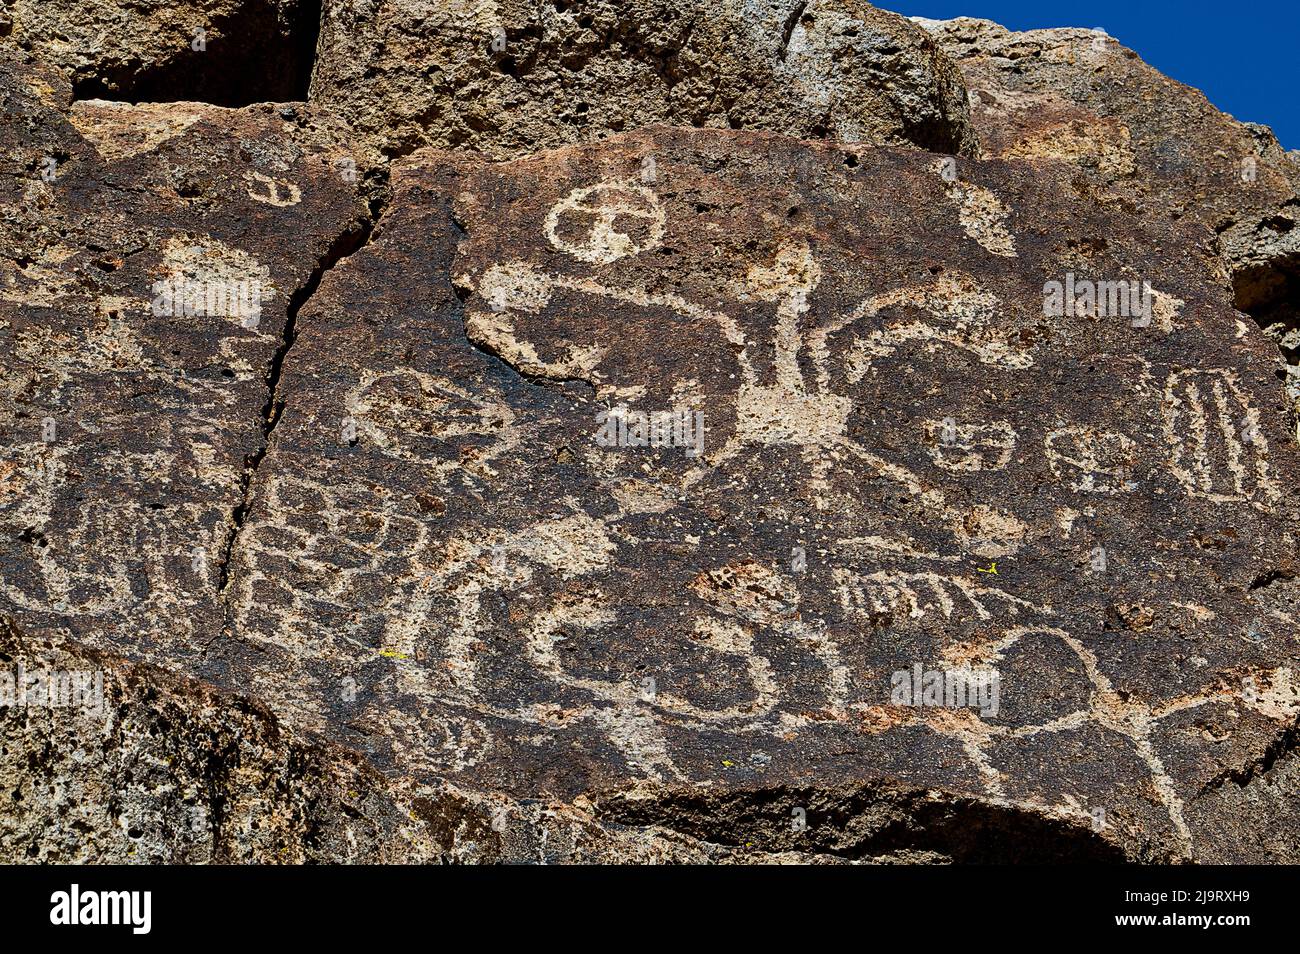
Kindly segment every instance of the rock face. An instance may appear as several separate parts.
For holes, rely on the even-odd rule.
[[[130,101],[195,99],[226,106],[305,97],[318,29],[312,5],[304,0],[205,0],[179,3],[160,0],[81,0],[74,4],[55,4],[31,0],[7,0],[0,4],[0,35],[65,71],[81,98],[103,96]]]
[[[600,817],[675,827],[709,841],[856,855],[908,848],[961,856],[1192,858],[1214,818],[1195,799],[1262,755],[1295,714],[1294,648],[1285,623],[1268,618],[1248,594],[1266,571],[1293,574],[1293,447],[1284,429],[1276,349],[1237,318],[1212,278],[1179,256],[1184,235],[1143,229],[1078,205],[1078,183],[1029,165],[963,162],[950,182],[942,160],[918,152],[811,146],[768,135],[663,129],[490,167],[431,152],[397,166],[393,201],[375,241],[330,275],[301,317],[294,363],[280,383],[286,410],[259,471],[231,567],[234,626],[217,679],[252,683],[276,710],[401,772],[522,798],[591,799]],[[1159,283],[1149,327],[1115,317],[1043,318],[1043,286],[1069,273],[1119,276],[1130,270]],[[1000,712],[898,707],[894,673],[970,666],[1000,675]],[[923,799],[945,836],[864,822],[791,831],[787,819],[806,799]],[[602,446],[613,424],[672,409],[696,432],[660,447]],[[970,822],[1031,835],[1032,849],[988,840],[963,845],[950,830]],[[785,792],[742,832],[717,803],[756,801]]]
[[[1198,223],[1217,237],[1220,252],[1233,281],[1236,307],[1255,316],[1295,359],[1300,318],[1300,168],[1266,127],[1237,121],[1214,108],[1201,93],[1167,78],[1100,31],[1062,29],[1013,32],[988,21],[963,18],[950,21],[921,21],[959,65],[971,95],[971,113],[985,155],[1013,158],[1052,158],[1072,162],[1094,174],[1124,200],[1140,202],[1156,212]]]
[[[222,573],[242,497],[248,456],[256,453],[271,416],[265,381],[282,349],[297,296],[330,256],[365,227],[366,209],[320,142],[270,106],[231,111],[192,103],[180,108],[88,102],[62,113],[13,84],[9,73],[7,94],[29,124],[5,137],[5,214],[0,223],[0,316],[4,355],[5,506],[0,541],[5,599],[33,630],[91,628],[100,640],[129,639],[144,657],[178,662],[221,628],[209,590]]]
[[[739,6],[566,5],[500,16],[512,62],[469,68],[484,51],[458,8],[327,6],[311,104],[122,103],[79,99],[70,67],[9,46],[0,58],[0,304],[0,691],[0,858],[7,861],[707,861],[1297,861],[1296,738],[1300,705],[1295,421],[1278,348],[1239,306],[1249,256],[1213,240],[1280,199],[1289,158],[1261,153],[1255,199],[1233,200],[1227,181],[1147,177],[1143,162],[1178,162],[1128,103],[1190,96],[1140,67],[1097,92],[1020,90],[1013,37],[967,21],[934,26],[973,86],[983,159],[952,101],[954,66],[914,26],[869,8],[811,4],[736,27]],[[1167,213],[1179,187],[1212,196]],[[1242,240],[1280,272],[1287,253]],[[1068,63],[1065,52],[1043,45],[1027,62]],[[518,119],[479,122],[509,99]],[[585,101],[588,126],[564,118]]]
[[[366,139],[391,155],[423,145],[474,150],[495,157],[508,157],[656,123],[775,130],[799,137],[878,143],[910,143],[941,152],[967,151],[973,146],[964,94],[953,65],[922,31],[902,17],[853,0],[815,0],[798,4],[728,0],[582,0],[539,4],[517,0],[493,3],[459,0],[433,5],[408,0],[379,4],[363,0],[326,0],[311,97],[343,117]]]

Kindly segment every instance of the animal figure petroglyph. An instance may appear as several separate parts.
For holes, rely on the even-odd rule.
[[[947,712],[926,722],[934,731],[958,738],[994,798],[1010,804],[1005,791],[1006,777],[991,764],[987,750],[994,740],[1028,738],[1034,735],[1076,731],[1090,722],[1126,738],[1147,770],[1157,799],[1167,813],[1182,858],[1192,857],[1193,838],[1184,816],[1185,804],[1157,751],[1153,736],[1159,722],[1172,715],[1214,703],[1224,703],[1252,710],[1273,719],[1290,720],[1300,713],[1300,681],[1290,669],[1284,667],[1261,673],[1259,682],[1251,681],[1254,690],[1218,688],[1185,696],[1159,705],[1149,705],[1133,694],[1118,692],[1102,670],[1097,656],[1078,638],[1059,628],[1041,626],[1014,626],[996,638],[979,647],[961,646],[961,659],[948,660],[955,664],[976,662],[986,666],[996,665],[1013,646],[1030,635],[1061,640],[1079,660],[1090,686],[1087,706],[1041,724],[1006,726],[978,720],[949,718]],[[1083,807],[1066,800],[1064,804],[1038,806],[1064,817],[1087,822],[1089,816]],[[1020,795],[1017,800],[1035,802]]]

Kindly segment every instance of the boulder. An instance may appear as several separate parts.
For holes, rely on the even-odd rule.
[[[222,106],[240,106],[260,101],[305,99],[318,29],[317,5],[303,0],[79,0],[74,4],[47,3],[42,0],[5,0],[0,3],[0,44],[34,53],[68,78],[80,99],[100,97],[133,102],[199,100]]]
[[[1300,705],[1295,425],[1282,356],[1255,318],[1285,302],[1294,160],[1090,33],[1027,40],[978,24],[919,27],[862,5],[576,3],[524,8],[420,7],[327,4],[310,103],[119,102],[86,97],[117,73],[5,38],[0,48],[0,650],[0,858],[8,861],[291,862],[879,862],[1119,861],[1295,862],[1295,744]],[[1212,146],[1230,167],[1248,140],[1258,145],[1253,183],[1193,157]],[[977,157],[953,55],[972,87],[984,157]]]
[[[1168,78],[1099,30],[1056,29],[1013,32],[989,21],[963,18],[947,21],[920,21],[958,64],[970,93],[972,118],[985,155],[1012,158],[1050,158],[1071,162],[1091,172],[1120,203],[1141,203],[1154,213],[1197,223],[1214,236],[1233,287],[1236,307],[1253,315],[1284,348],[1293,366],[1300,352],[1300,234],[1300,169],[1267,127],[1239,121],[1219,111],[1198,91]],[[1300,382],[1291,389],[1300,397]]]

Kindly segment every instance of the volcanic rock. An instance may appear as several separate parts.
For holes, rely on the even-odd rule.
[[[248,687],[291,724],[362,752],[384,772],[512,797],[588,804],[602,820],[667,826],[711,842],[862,858],[914,850],[970,860],[1037,857],[1186,859],[1229,850],[1234,811],[1203,812],[1197,797],[1262,758],[1294,722],[1299,688],[1291,625],[1255,602],[1262,576],[1295,574],[1293,467],[1277,352],[1183,249],[1189,238],[1168,223],[1123,221],[1079,200],[1087,189],[1062,166],[949,160],[915,151],[807,144],[773,135],[662,128],[494,166],[430,151],[396,165],[393,201],[373,242],[330,273],[299,318],[297,342],[279,385],[284,405],[231,557],[229,637],[211,648],[203,678]],[[1044,288],[1068,273],[1120,275],[1155,275],[1153,318],[1044,317]],[[897,705],[897,674],[916,669],[999,673],[998,712]],[[702,444],[662,430],[660,446],[637,446],[653,413],[672,410],[683,434],[702,419]],[[802,807],[810,827],[788,824]]]
[[[293,311],[322,269],[362,239],[369,215],[344,156],[268,105],[233,111],[199,104],[134,106],[92,101],[66,108],[66,88],[27,84],[13,62],[0,69],[0,93],[14,116],[0,140],[3,204],[0,223],[0,341],[4,449],[0,472],[0,555],[4,600],[29,633],[60,632],[107,647],[129,646],[137,659],[156,658],[180,669],[220,631],[221,615],[214,597],[238,520],[248,474],[277,411],[266,388],[291,335]]]
[[[258,101],[305,99],[318,27],[314,5],[303,0],[205,0],[198,2],[163,0],[84,0],[67,4],[25,0],[5,0],[0,5],[0,42],[34,53],[70,80],[79,99],[102,97],[126,101],[199,100],[222,106],[242,106]]]
[[[794,136],[878,143],[910,143],[941,152],[971,151],[973,145],[964,94],[955,68],[924,32],[904,18],[855,0],[812,0],[798,4],[725,0],[585,0],[539,4],[517,0],[489,4],[460,0],[431,5],[408,0],[379,4],[358,0],[326,0],[310,97],[347,121],[367,142],[394,156],[423,145],[468,149],[501,158],[571,142],[587,141],[654,123],[777,130]]]
[[[382,9],[327,3],[311,103],[114,102],[86,98],[82,66],[4,41],[0,72],[0,502],[0,858],[13,861],[819,861],[1296,861],[1296,738],[1300,706],[1295,423],[1280,352],[1240,307],[1253,253],[1283,274],[1291,158],[1263,149],[1249,201],[1150,130],[1185,94],[1107,46],[1126,77],[1094,92],[1059,46],[968,56],[940,29],[976,88],[986,158],[976,158],[954,67],[917,26],[863,6],[812,3],[742,21],[740,5],[559,4],[479,23],[464,5],[429,12],[405,2]],[[1061,71],[1052,94],[1018,86],[1001,59]]]

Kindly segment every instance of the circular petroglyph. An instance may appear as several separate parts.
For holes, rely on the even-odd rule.
[[[592,186],[575,189],[551,208],[544,222],[544,233],[552,245],[582,261],[598,264],[607,264],[654,247],[662,241],[666,213],[654,193],[646,187],[627,183],[603,182]]]

